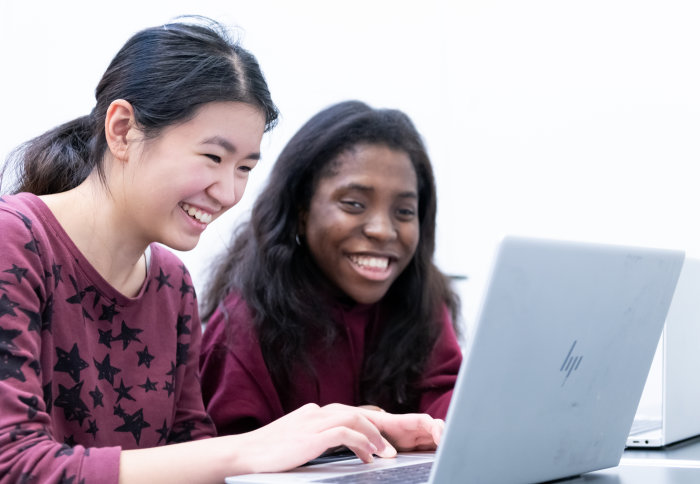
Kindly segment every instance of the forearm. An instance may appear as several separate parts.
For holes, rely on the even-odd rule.
[[[185,483],[189,484],[206,483],[221,483],[226,476],[250,472],[244,461],[244,453],[241,447],[241,439],[236,436],[230,436],[205,439],[153,448],[121,451],[119,484],[161,483]]]

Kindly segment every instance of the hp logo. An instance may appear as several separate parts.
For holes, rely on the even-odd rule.
[[[565,372],[566,374],[562,385],[562,387],[570,375],[573,371],[577,370],[584,356],[571,356],[577,343],[577,340],[575,340],[572,345],[567,354],[562,365],[561,364],[560,372]]]

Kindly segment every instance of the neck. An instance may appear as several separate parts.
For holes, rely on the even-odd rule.
[[[149,242],[141,239],[131,231],[127,218],[118,209],[114,199],[94,172],[79,186],[69,191],[40,197],[49,208],[80,251],[107,282],[127,296],[132,297],[138,293],[146,275],[145,258],[144,254]]]

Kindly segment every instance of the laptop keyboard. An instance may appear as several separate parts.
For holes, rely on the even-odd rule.
[[[429,478],[432,462],[423,462],[425,463],[412,464],[404,466],[390,468],[380,469],[330,478],[311,481],[317,483],[358,484],[385,483],[408,484],[418,484],[427,483]]]

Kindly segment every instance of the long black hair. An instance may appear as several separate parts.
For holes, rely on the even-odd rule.
[[[132,104],[136,123],[146,138],[156,137],[165,127],[190,120],[195,114],[197,109],[206,103],[217,101],[233,101],[247,103],[259,108],[265,117],[267,131],[274,125],[279,113],[271,98],[266,81],[254,56],[232,40],[223,26],[205,17],[190,17],[176,22],[143,30],[132,36],[112,60],[95,90],[96,104],[91,113],[61,125],[23,144],[11,153],[2,172],[1,182],[8,170],[13,168],[16,179],[9,192],[27,191],[39,195],[62,192],[78,186],[95,168],[104,181],[103,159],[107,146],[104,127],[107,109],[112,101],[122,98]]]
[[[367,342],[360,387],[364,403],[372,403],[393,411],[415,411],[417,394],[412,390],[419,381],[437,337],[437,321],[446,304],[456,324],[459,300],[450,288],[448,280],[432,262],[435,247],[436,193],[431,164],[421,138],[408,116],[397,110],[372,108],[359,101],[347,101],[329,107],[312,117],[288,142],[272,169],[266,186],[256,200],[249,220],[235,230],[232,244],[225,256],[218,259],[203,301],[203,316],[206,321],[218,307],[225,311],[221,303],[231,290],[239,291],[252,312],[264,359],[279,392],[284,395],[290,389],[290,375],[297,365],[309,365],[305,353],[320,342],[331,345],[338,332],[337,324],[330,320],[330,312],[322,293],[327,282],[305,245],[295,243],[301,214],[308,212],[311,199],[320,178],[330,175],[329,165],[343,152],[359,144],[378,144],[407,153],[417,174],[418,186],[420,237],[414,257],[380,302],[381,307],[390,309],[383,312],[382,330],[373,340]]]

